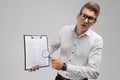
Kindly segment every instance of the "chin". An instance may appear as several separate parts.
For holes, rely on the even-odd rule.
[[[82,28],[82,30],[83,32],[88,30],[88,28],[84,28],[86,27]]]

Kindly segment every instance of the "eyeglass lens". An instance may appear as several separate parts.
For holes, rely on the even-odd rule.
[[[86,20],[84,19],[88,19],[89,22],[93,22],[97,19],[91,16],[86,15],[88,14],[80,13],[81,19]]]

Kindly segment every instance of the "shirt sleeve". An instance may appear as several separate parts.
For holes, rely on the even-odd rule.
[[[49,50],[51,56],[54,52],[55,51],[59,49],[61,45],[61,39],[62,33],[61,35],[62,31],[62,29],[60,32],[54,40],[49,47],[50,47]]]
[[[84,66],[77,66],[70,64],[68,64],[67,71],[74,74],[75,75],[79,77],[87,78],[92,79],[96,79],[99,75],[99,69],[101,61],[102,55],[103,41],[101,38],[100,40],[96,40],[94,43],[88,56],[88,64]]]

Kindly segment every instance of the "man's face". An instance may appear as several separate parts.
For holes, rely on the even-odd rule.
[[[83,31],[84,31],[88,30],[91,26],[95,24],[96,20],[95,12],[92,11],[86,8],[84,8],[82,12],[79,14],[78,13],[77,20],[77,26]]]

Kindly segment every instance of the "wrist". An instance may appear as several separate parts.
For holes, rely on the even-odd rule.
[[[63,63],[63,65],[61,69],[61,70],[66,71],[67,70],[67,66],[66,63]]]

